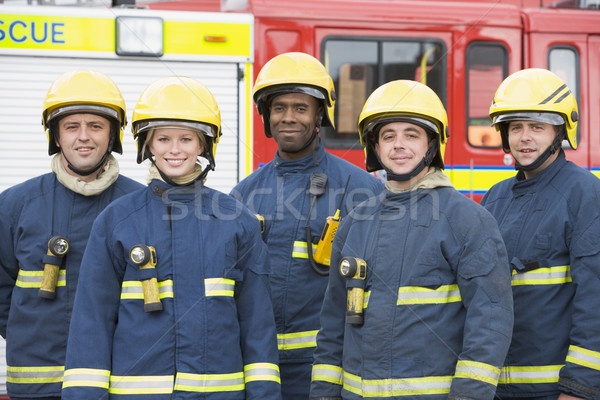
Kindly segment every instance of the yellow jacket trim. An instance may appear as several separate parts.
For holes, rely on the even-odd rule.
[[[177,373],[175,384],[175,390],[197,392],[207,393],[212,392],[217,392],[240,391],[245,389],[244,379],[244,375],[243,371],[238,373],[222,374],[210,374],[210,375],[186,373]]]
[[[343,382],[343,368],[334,365],[322,364],[314,364],[312,368],[311,377],[311,381],[323,381],[342,386]]]
[[[460,291],[457,284],[451,285],[443,285],[435,289],[414,286],[400,287],[398,291],[398,296],[397,305],[435,304],[441,304],[461,301]]]
[[[74,369],[69,369],[65,371],[64,376],[63,388],[74,387],[95,387],[105,389],[109,389],[109,385],[110,371],[98,369],[78,368]]]
[[[558,266],[554,267],[540,268],[530,271],[522,273],[517,273],[517,271],[513,270],[512,281],[512,286],[529,285],[547,285],[562,284],[572,282],[572,279],[570,273],[570,265],[565,266]]]
[[[586,367],[600,371],[600,352],[598,352],[579,347],[578,346],[570,345],[566,360],[568,362]]]
[[[17,278],[15,285],[19,287],[26,288],[30,288],[39,289],[41,286],[41,284],[44,271],[28,271],[20,269]],[[57,286],[66,286],[66,270],[60,269],[58,279]]]
[[[293,245],[293,249],[292,256],[294,258],[299,258],[308,259],[307,242],[299,241],[295,241]],[[313,255],[316,250],[317,246],[316,244],[312,244]]]
[[[173,375],[169,375],[165,376],[110,376],[110,384],[109,393],[114,394],[168,394],[173,392],[173,387],[174,379]]]
[[[122,283],[121,300],[143,300],[144,298],[141,281],[125,281]],[[164,281],[158,282],[159,296],[160,299],[169,298],[174,298],[173,287],[173,280],[166,280]]]
[[[279,369],[278,365],[270,363],[252,363],[254,364],[249,364],[244,367],[244,378],[246,384],[250,382],[259,381],[271,381],[281,383]]]
[[[565,365],[548,365],[544,366],[507,366],[503,367],[500,375],[499,384],[539,383],[554,383],[558,382],[560,369]]]
[[[454,378],[472,379],[488,383],[494,386],[498,384],[501,371],[500,369],[491,365],[479,362],[463,360],[458,360]]]
[[[224,296],[233,297],[234,293],[235,281],[230,279],[220,278],[206,278],[205,281],[205,296]]]
[[[313,331],[297,332],[295,333],[277,334],[278,348],[280,350],[288,350],[304,348],[316,347],[316,336],[319,330],[311,330]]]
[[[440,376],[413,378],[389,379],[379,379],[367,380],[344,371],[343,375],[343,388],[348,391],[365,398],[378,397],[412,396],[419,395],[446,394],[450,392],[452,376]]]
[[[19,367],[7,366],[7,382],[22,384],[40,384],[62,382],[63,380],[64,366],[28,367]]]

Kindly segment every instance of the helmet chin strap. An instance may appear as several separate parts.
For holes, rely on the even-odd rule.
[[[552,143],[535,161],[528,165],[525,166],[521,165],[515,158],[515,169],[519,171],[530,171],[534,170],[538,168],[552,155],[561,148],[562,142],[564,135],[564,129],[560,134],[557,134]]]
[[[378,154],[374,150],[373,145],[369,141],[369,146],[371,146],[371,150],[380,164],[386,172],[388,181],[389,180],[404,182],[408,181],[418,175],[426,167],[430,166],[439,148],[439,144],[438,141],[434,141],[434,142],[428,149],[424,157],[415,168],[411,171],[405,174],[397,174],[388,168],[382,163],[380,158]]]
[[[94,166],[88,169],[81,169],[76,167],[70,162],[60,147],[62,157],[66,160],[69,169],[75,173],[80,176],[89,176],[103,166],[111,152],[115,138],[115,135],[111,134],[108,146],[106,152],[100,161]]]

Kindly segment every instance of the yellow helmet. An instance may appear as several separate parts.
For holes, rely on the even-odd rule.
[[[219,108],[211,92],[201,83],[194,78],[174,76],[160,79],[151,84],[141,95],[133,111],[132,124],[132,131],[134,139],[137,143],[137,162],[140,163],[151,155],[146,151],[144,154],[144,144],[149,131],[156,128],[177,126],[200,132],[204,135],[207,144],[202,155],[208,160],[210,169],[214,169],[216,148],[221,135],[221,120]]]
[[[118,124],[118,128],[114,128],[115,134],[119,129],[119,137],[113,140],[112,148],[108,148],[108,152],[114,151],[122,154],[122,145],[123,129],[127,123],[126,119],[125,102],[119,88],[108,76],[101,72],[87,69],[69,71],[56,79],[47,92],[43,105],[42,122],[43,128],[47,133],[49,144],[49,156],[60,151],[55,142],[56,121],[65,116],[76,113],[88,113],[100,115]]]
[[[322,126],[334,126],[334,107],[336,98],[333,81],[325,67],[315,57],[299,52],[282,53],[273,58],[264,65],[257,77],[254,87],[254,100],[259,113],[263,118],[266,136],[271,137],[269,122],[269,108],[271,97],[288,93],[302,93],[310,95],[322,102],[323,107]]]
[[[576,150],[577,144],[576,139],[578,116],[578,109],[576,99],[567,86],[558,76],[549,70],[537,68],[530,68],[513,73],[504,80],[498,88],[490,107],[489,114],[497,130],[501,133],[504,152],[510,152],[507,135],[507,125],[509,121],[520,120],[530,120],[547,123],[553,125],[564,125],[566,130],[566,136],[572,148]]]
[[[422,127],[432,134],[436,135],[440,145],[430,161],[433,165],[443,168],[443,158],[448,135],[448,125],[447,116],[444,106],[435,92],[424,84],[409,80],[395,80],[381,86],[372,93],[367,100],[359,117],[358,127],[361,145],[365,148],[366,162],[366,169],[370,172],[384,169],[377,156],[374,149],[374,144],[377,140],[376,136],[382,126],[390,122],[401,121],[413,123]]]

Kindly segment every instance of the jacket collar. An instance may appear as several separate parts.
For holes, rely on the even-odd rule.
[[[275,169],[279,175],[286,173],[296,173],[309,172],[321,164],[325,161],[326,153],[323,145],[319,137],[315,139],[316,143],[315,150],[308,155],[297,160],[288,160],[281,158],[277,152],[273,161]]]
[[[534,177],[525,180],[523,171],[519,171],[514,179],[513,192],[518,193],[531,191],[537,189],[540,185],[547,186],[559,172],[567,162],[564,151],[561,151],[555,161]]]

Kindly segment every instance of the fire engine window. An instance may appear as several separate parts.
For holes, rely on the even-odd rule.
[[[496,89],[507,76],[508,66],[507,52],[504,46],[493,43],[471,43],[467,50],[467,92],[466,103],[467,139],[469,144],[474,147],[489,148],[501,148],[501,137],[492,125],[489,115],[489,107],[493,99]]]
[[[558,75],[567,85],[577,100],[577,103],[580,104],[579,91],[579,56],[575,48],[568,46],[556,46],[549,49],[548,60],[548,69]],[[563,143],[563,148],[567,149],[571,148],[566,139]],[[579,144],[580,130],[578,125],[576,140]]]
[[[336,129],[323,129],[321,135],[327,148],[361,148],[359,141],[357,129],[359,115],[368,96],[377,88],[383,84],[393,80],[406,79],[421,81],[431,87],[445,103],[445,76],[446,66],[444,46],[441,41],[429,39],[413,39],[365,38],[361,39],[339,38],[329,38],[324,41],[322,59],[333,80],[337,96],[334,118]]]

